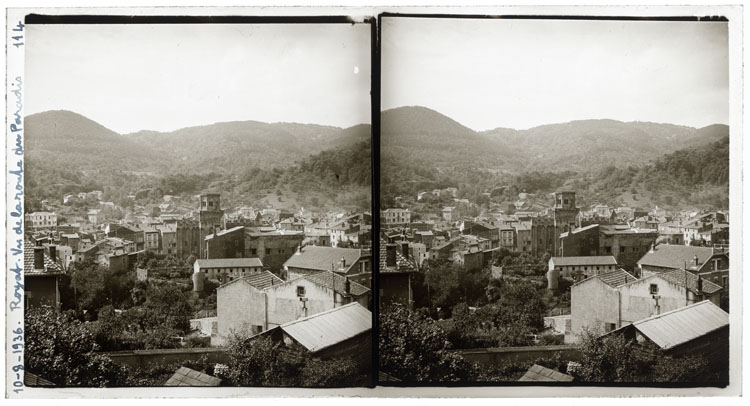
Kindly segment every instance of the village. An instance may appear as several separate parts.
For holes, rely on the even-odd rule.
[[[49,305],[56,312],[72,311],[97,336],[97,348],[117,365],[140,369],[167,358],[173,371],[162,371],[151,384],[202,386],[208,382],[226,385],[231,372],[220,373],[228,358],[225,350],[235,339],[270,340],[271,345],[290,347],[288,352],[318,360],[339,360],[349,372],[348,377],[336,376],[334,385],[354,385],[367,383],[371,361],[372,302],[371,287],[372,268],[371,213],[339,212],[314,213],[303,209],[292,212],[271,207],[255,208],[243,204],[225,210],[219,193],[205,193],[195,196],[161,196],[162,203],[139,204],[149,200],[146,193],[130,196],[135,203],[126,209],[102,199],[101,190],[68,195],[56,205],[69,213],[79,211],[81,215],[60,216],[51,210],[26,214],[25,304],[29,310]],[[186,372],[185,364],[203,357],[203,368]],[[143,311],[153,311],[154,324],[138,320]],[[272,383],[243,380],[235,376],[231,383],[248,385]],[[313,382],[273,381],[282,385],[318,385]],[[38,376],[42,381],[54,382],[53,377]]]
[[[614,207],[603,204],[579,207],[574,190],[563,190],[539,197],[520,192],[516,200],[501,202],[483,200],[482,205],[457,197],[458,188],[450,187],[397,198],[398,206],[381,210],[381,264],[378,282],[382,288],[400,287],[381,297],[380,329],[392,335],[381,339],[381,353],[401,351],[385,342],[399,333],[384,326],[404,312],[410,312],[410,320],[441,332],[450,344],[442,349],[459,356],[459,361],[502,370],[463,378],[471,380],[570,381],[628,381],[622,377],[615,377],[616,359],[593,368],[581,364],[594,343],[621,338],[620,346],[654,347],[670,358],[699,357],[707,362],[702,379],[724,381],[728,375],[729,247],[729,213],[725,211],[675,211],[654,207]],[[395,360],[381,360],[381,371],[394,381],[425,379]],[[436,381],[452,381],[452,375],[443,371],[427,378]],[[670,381],[676,377],[643,375],[638,380]]]

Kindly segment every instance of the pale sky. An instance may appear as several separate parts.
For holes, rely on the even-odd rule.
[[[240,120],[310,123],[346,127],[371,122],[370,83],[370,24],[130,24],[108,25],[28,25],[25,64],[26,114],[63,109],[79,113],[117,132],[124,133],[146,130],[168,131],[190,126]]]
[[[575,120],[608,118],[624,121],[647,121],[701,127],[716,123],[729,124],[728,23],[712,22],[597,21],[573,20],[448,19],[383,17],[381,73],[382,74],[381,107],[385,110],[401,106],[418,105],[433,109],[475,130],[486,130],[499,127],[524,129],[539,125]]]

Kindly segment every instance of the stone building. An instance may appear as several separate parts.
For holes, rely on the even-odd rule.
[[[199,258],[207,258],[206,251],[205,240],[206,236],[214,233],[220,231],[224,212],[221,208],[220,194],[214,193],[206,193],[200,195],[200,205],[198,218],[199,228],[199,239],[200,243],[199,252]]]
[[[575,199],[575,192],[569,191],[560,191],[555,193],[555,202],[553,211],[554,227],[554,244],[553,255],[560,255],[559,248],[559,238],[560,234],[576,228],[576,221],[579,210],[576,206]]]

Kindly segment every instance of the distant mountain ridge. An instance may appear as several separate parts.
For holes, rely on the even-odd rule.
[[[26,117],[26,145],[32,158],[53,154],[64,157],[86,167],[99,165],[103,163],[115,164],[122,168],[130,168],[129,162],[134,162],[138,168],[149,170],[168,168],[176,171],[205,172],[212,170],[223,172],[234,172],[238,168],[250,166],[267,167],[284,167],[303,158],[325,150],[352,145],[370,139],[370,126],[365,124],[345,129],[313,124],[283,123],[265,123],[257,121],[236,121],[184,128],[170,132],[142,131],[125,135],[121,135],[79,114],[63,110],[34,114]]]
[[[25,131],[27,201],[60,200],[64,194],[96,189],[104,190],[107,199],[118,200],[137,190],[161,185],[166,178],[177,176],[182,184],[193,185],[182,189],[186,193],[198,193],[190,187],[207,184],[238,200],[240,192],[253,193],[256,198],[275,189],[277,197],[282,191],[301,198],[313,194],[330,208],[336,205],[363,206],[363,197],[370,188],[362,183],[370,173],[370,157],[371,125],[363,124],[344,129],[330,126],[293,123],[266,123],[255,121],[240,121],[185,128],[169,132],[143,131],[126,135],[121,135],[77,113],[60,110],[29,115],[25,120]],[[293,179],[294,192],[290,192],[284,179]]]
[[[703,145],[717,141],[729,134],[728,125],[717,124],[698,129],[679,125],[645,122],[624,122],[610,119],[580,120],[564,123],[543,125],[525,130],[502,128],[477,132],[436,111],[421,106],[410,106],[387,110],[381,113],[381,126],[382,154],[385,159],[401,160],[410,157],[412,161],[431,162],[438,167],[469,166],[505,170],[513,172],[528,170],[565,170],[588,171],[614,165],[620,167],[644,164],[655,158],[680,149]]]

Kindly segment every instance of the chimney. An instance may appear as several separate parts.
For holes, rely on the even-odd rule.
[[[34,247],[34,269],[37,270],[44,270],[44,248],[42,247]]]
[[[295,255],[300,255],[301,253],[301,244],[298,244],[298,245]]]
[[[698,293],[702,295],[703,293],[703,280],[700,275],[698,275],[697,286]]]
[[[408,259],[410,255],[409,254],[409,243],[406,241],[402,241],[401,244],[402,249],[402,253],[404,256],[404,257]]]
[[[345,292],[347,296],[350,295],[351,289],[350,281],[348,275],[345,279]]]
[[[54,245],[49,245],[49,255],[53,262],[55,262],[57,261],[56,250],[56,246]]]
[[[346,261],[344,257],[342,256],[340,263],[341,263],[341,268],[345,269],[346,267]]]
[[[397,263],[396,258],[396,250],[397,248],[395,244],[387,244],[386,247],[386,266],[391,267],[395,267]]]
[[[694,265],[697,267],[699,264],[699,259],[697,255],[694,255]]]
[[[654,252],[655,250],[655,245],[653,242],[651,243],[650,252]]]

